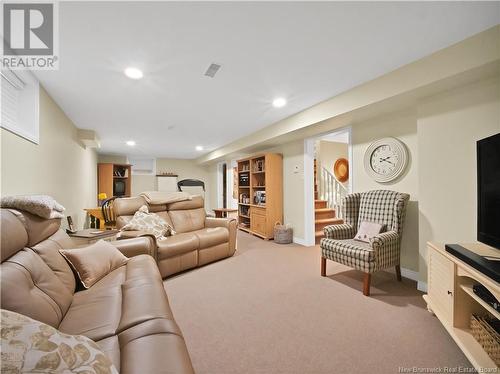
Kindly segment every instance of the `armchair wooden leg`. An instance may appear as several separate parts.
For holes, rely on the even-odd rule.
[[[366,296],[370,296],[370,290],[371,274],[369,273],[364,273],[363,292],[364,295]]]
[[[322,257],[321,258],[321,276],[325,277],[326,275],[326,258]]]
[[[397,281],[402,281],[401,274],[401,270],[400,265],[396,265],[395,267],[396,273]]]

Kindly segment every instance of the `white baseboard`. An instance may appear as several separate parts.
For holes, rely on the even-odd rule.
[[[401,275],[406,278],[413,280],[417,282],[417,290],[427,293],[427,283],[419,280],[419,273],[415,271],[409,269],[401,268]]]
[[[401,268],[401,273],[402,277],[404,277],[418,282],[419,277],[419,273],[415,271],[408,269],[405,268]]]
[[[418,281],[417,284],[417,290],[421,291],[425,293],[427,293],[427,283],[422,281]]]
[[[293,243],[295,243],[303,246],[307,246],[305,239],[297,237],[293,237]]]

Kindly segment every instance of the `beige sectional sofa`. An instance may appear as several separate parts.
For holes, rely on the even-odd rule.
[[[118,241],[113,243],[129,260],[123,265],[110,272],[88,289],[78,290],[77,281],[72,270],[58,250],[77,247],[72,240],[60,227],[60,219],[43,219],[25,212],[7,209],[1,209],[1,263],[0,267],[1,307],[27,316],[52,326],[67,334],[87,336],[98,344],[120,373],[128,374],[147,373],[192,373],[193,369],[183,336],[173,317],[164,288],[162,278],[153,257],[156,252],[156,246],[149,236]]]
[[[203,198],[199,196],[193,196],[191,200],[159,205],[149,205],[142,196],[129,198],[120,198],[115,200],[113,206],[118,229],[122,228],[133,216],[136,211],[143,205],[147,205],[150,212],[156,213],[174,228],[177,234],[157,241],[157,250],[155,256],[162,278],[189,269],[204,265],[233,255],[236,248],[236,239],[237,223],[235,219],[226,219],[206,217]],[[143,234],[139,232],[124,232],[124,236],[139,236]]]

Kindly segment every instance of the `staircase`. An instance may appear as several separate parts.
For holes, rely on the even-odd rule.
[[[343,223],[342,219],[336,217],[336,212],[334,208],[328,207],[328,201],[324,200],[318,199],[319,191],[318,193],[317,165],[316,158],[314,161],[314,178],[315,214],[315,243],[319,244],[320,240],[325,236],[323,231],[324,227],[329,225]]]

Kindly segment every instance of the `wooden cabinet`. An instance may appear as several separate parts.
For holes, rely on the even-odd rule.
[[[259,208],[255,207],[250,207],[250,230],[255,233],[264,236],[266,235],[266,209]]]
[[[110,198],[114,196],[121,197],[131,197],[131,165],[127,164],[99,163],[98,166],[98,193],[106,193],[107,197]]]
[[[239,227],[240,229],[254,234],[265,239],[273,239],[274,224],[277,222],[283,222],[283,181],[282,154],[267,153],[243,159],[238,161],[238,203]]]
[[[434,307],[440,309],[442,317],[451,323],[453,316],[453,304],[454,282],[454,263],[438,251],[430,250],[428,255],[429,260],[428,265],[429,269],[428,286],[428,294],[431,299],[435,300]]]
[[[500,284],[447,252],[443,244],[428,243],[427,247],[428,253],[428,294],[423,296],[430,312],[434,313],[463,352],[478,372],[496,372],[497,368],[495,363],[488,355],[479,343],[474,338],[471,332],[471,315],[477,315],[500,319],[500,313],[474,293],[473,288],[474,284],[480,284],[487,288],[500,301]],[[462,244],[462,246],[480,255],[491,255],[497,257],[497,250],[478,243],[473,244]]]

